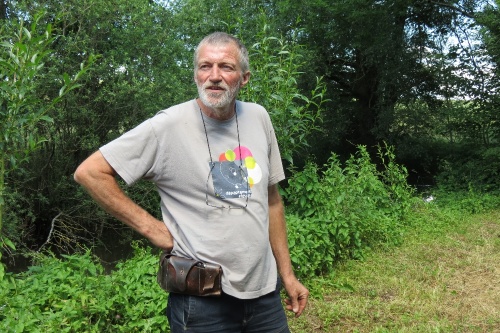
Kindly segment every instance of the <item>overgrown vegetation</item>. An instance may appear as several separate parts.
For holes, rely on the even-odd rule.
[[[49,48],[55,39],[52,34],[52,26],[49,24],[41,30],[38,25],[39,21],[43,15],[38,13],[30,24],[26,24],[23,19],[0,27],[0,91],[0,238],[0,261],[4,249],[15,250],[15,244],[3,233],[4,215],[7,200],[15,200],[16,196],[7,191],[8,178],[9,174],[20,169],[21,165],[29,160],[34,151],[40,148],[42,142],[46,140],[41,133],[45,124],[54,121],[48,114],[63,98],[68,92],[80,86],[76,82],[89,68],[93,60],[93,56],[89,56],[87,64],[81,63],[79,71],[72,77],[65,73],[58,78],[59,91],[54,95],[41,97],[36,95],[36,90],[40,86],[42,74],[46,60],[51,53]]]
[[[252,78],[240,98],[264,105],[271,114],[282,153],[288,164],[289,183],[284,189],[292,260],[297,273],[313,292],[310,316],[294,322],[294,332],[335,331],[384,332],[395,331],[487,331],[498,324],[498,308],[473,314],[471,321],[457,312],[455,320],[438,303],[457,300],[448,293],[450,281],[435,279],[444,267],[414,255],[434,248],[442,256],[444,250],[433,245],[433,238],[461,254],[454,244],[462,241],[456,230],[467,230],[469,216],[499,209],[500,163],[499,73],[500,41],[498,0],[416,1],[412,0],[364,1],[298,1],[186,0],[166,1],[118,0],[111,4],[98,0],[0,1],[1,136],[0,141],[0,254],[30,253],[34,266],[20,274],[7,273],[0,262],[0,330],[8,332],[154,332],[168,330],[163,310],[167,297],[155,284],[156,256],[146,245],[135,245],[135,257],[122,263],[108,276],[91,252],[77,253],[98,241],[104,227],[115,223],[71,179],[76,166],[93,151],[159,110],[197,96],[192,79],[192,51],[197,42],[210,31],[225,31],[240,37],[251,50]],[[144,182],[125,191],[152,214],[158,215],[158,198],[152,185]],[[426,204],[408,184],[434,185]],[[479,234],[475,245],[491,244],[498,254],[498,241]],[[407,265],[408,257],[392,255],[397,246],[425,269]],[[445,263],[474,276],[466,266],[446,259]],[[33,250],[45,250],[56,249],[59,255],[33,254]],[[92,58],[92,72],[79,65]],[[493,236],[499,223],[486,223]],[[424,281],[439,286],[426,292]],[[467,278],[446,271],[451,278]],[[443,258],[429,253],[437,262]],[[78,71],[75,76],[61,75]]]
[[[53,256],[38,255],[36,259],[37,264],[27,271],[17,275],[9,275],[1,281],[0,300],[0,331],[5,332],[153,332],[167,332],[167,321],[163,310],[166,306],[166,295],[155,282],[158,257],[152,254],[151,250],[135,245],[135,257],[119,264],[113,274],[105,275],[103,268],[89,252],[84,255],[66,255],[59,259]]]
[[[443,207],[441,203],[420,203],[412,215],[415,219],[411,230],[406,230],[403,244],[395,248],[373,251],[362,261],[348,260],[337,265],[333,273],[328,276],[309,280],[317,296],[311,299],[305,316],[290,322],[294,333],[345,332],[370,333],[408,332],[477,333],[497,333],[500,326],[500,307],[498,300],[500,296],[499,266],[500,258],[500,212],[499,208],[500,198],[496,198],[497,209],[473,215],[467,211],[465,202],[455,197]],[[483,206],[483,199],[477,195],[474,199],[474,206]]]
[[[248,85],[240,94],[239,99],[250,101],[257,101],[264,106],[271,116],[280,148],[281,157],[293,165],[293,156],[309,147],[308,140],[312,134],[319,132],[327,100],[325,96],[326,88],[321,78],[316,77],[310,93],[305,94],[300,91],[297,80],[301,75],[301,71],[305,66],[305,60],[302,54],[302,47],[297,41],[298,37],[294,36],[289,43],[286,39],[271,36],[268,25],[263,21],[261,30],[257,36],[258,42],[249,47],[249,52],[252,59],[252,68],[253,74]]]
[[[286,189],[287,215],[290,237],[291,257],[299,276],[308,276],[330,272],[335,261],[348,258],[362,258],[369,248],[383,244],[396,244],[400,242],[401,232],[410,213],[413,189],[406,183],[407,173],[406,169],[396,164],[393,149],[380,147],[378,154],[382,170],[377,169],[377,164],[372,161],[365,147],[360,146],[358,153],[347,160],[344,167],[334,153],[322,170],[314,163],[307,164],[303,171],[297,172],[292,176]]]
[[[391,184],[380,184],[373,176],[375,171],[360,151],[360,156],[353,158],[344,171],[338,170],[334,182],[329,183],[333,191],[344,177],[342,188],[350,193],[358,192],[357,201],[342,206],[344,215],[352,211],[364,218],[370,219],[370,223],[344,224],[347,220],[338,214],[332,224],[339,220],[339,228],[345,227],[348,235],[366,235],[358,239],[361,244],[345,242],[349,237],[336,239],[345,246],[335,246],[330,227],[312,228],[310,213],[300,222],[296,211],[288,215],[292,220],[289,235],[294,263],[299,263],[304,269],[299,270],[302,280],[312,291],[310,307],[301,319],[289,319],[294,332],[406,332],[438,330],[442,332],[493,332],[498,325],[498,269],[500,244],[498,240],[500,196],[465,195],[446,198],[440,195],[433,201],[428,203],[400,193],[391,197],[382,188]],[[134,257],[119,264],[111,274],[104,274],[103,268],[89,252],[84,255],[69,255],[59,259],[53,256],[37,255],[35,265],[25,272],[16,274],[8,273],[0,281],[0,331],[9,332],[169,332],[164,310],[167,296],[156,284],[157,255],[149,247],[136,243]],[[387,216],[406,217],[393,225],[398,231],[384,233],[374,229],[372,223],[387,221]],[[362,193],[378,196],[380,201],[367,203],[362,214],[356,207],[359,201],[368,199]],[[365,183],[355,182],[349,186],[350,174],[354,169]],[[364,260],[350,260],[348,256],[363,253]],[[319,182],[316,186],[326,189],[327,184]],[[325,205],[321,198],[311,199]],[[327,246],[332,246],[336,251],[328,252]],[[465,314],[462,305],[470,309]],[[367,240],[372,250],[367,250]],[[325,178],[333,181],[333,175]],[[387,207],[390,201],[395,207]]]

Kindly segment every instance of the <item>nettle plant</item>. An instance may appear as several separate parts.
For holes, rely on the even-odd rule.
[[[303,171],[295,173],[289,180],[289,185],[284,192],[287,203],[287,215],[289,243],[292,260],[298,275],[303,276],[319,275],[330,272],[336,261],[347,258],[362,258],[368,249],[378,244],[393,244],[399,241],[405,220],[411,210],[412,190],[406,182],[407,172],[405,168],[395,163],[393,150],[387,147],[378,149],[383,168],[380,172],[372,161],[365,147],[360,146],[356,155],[349,158],[343,167],[337,155],[332,155],[322,170],[313,162],[307,164]]]
[[[119,264],[111,274],[105,274],[103,267],[89,252],[85,254],[65,255],[60,259],[47,255],[37,254],[36,263],[29,270],[19,274],[7,273],[6,279],[0,282],[0,332],[160,332],[168,332],[168,323],[163,310],[166,306],[167,296],[156,283],[156,273],[158,265],[158,255],[152,254],[150,249],[135,243],[134,257]]]

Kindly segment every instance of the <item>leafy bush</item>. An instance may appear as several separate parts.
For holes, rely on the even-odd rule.
[[[375,245],[384,243],[395,244],[400,240],[402,226],[412,207],[412,189],[406,184],[407,170],[395,163],[392,148],[379,149],[379,155],[385,170],[378,171],[376,165],[372,163],[365,147],[359,146],[357,156],[351,156],[343,169],[337,156],[333,153],[322,172],[315,163],[308,163],[303,171],[295,173],[290,179],[285,195],[287,202],[287,216],[291,257],[298,275],[307,276],[330,272],[335,261],[346,258],[362,258],[366,250]]]
[[[117,270],[109,275],[105,275],[102,266],[93,259],[89,252],[84,255],[66,255],[62,260],[49,256],[38,256],[39,264],[30,268],[27,272],[14,275],[9,274],[1,281],[0,300],[0,331],[7,332],[168,332],[168,324],[163,310],[166,305],[166,294],[156,285],[156,271],[159,259],[148,250],[135,245],[135,257],[118,265]]]
[[[293,164],[293,155],[309,145],[307,140],[308,136],[317,131],[322,120],[326,99],[326,87],[321,78],[317,78],[312,90],[306,95],[301,92],[297,81],[301,74],[300,69],[306,66],[302,48],[297,42],[300,31],[292,37],[292,41],[287,41],[283,38],[269,36],[269,27],[264,23],[261,31],[257,36],[258,43],[253,44],[249,49],[252,61],[252,78],[247,86],[240,94],[241,100],[255,101],[264,106],[270,114],[279,144],[282,157]]]
[[[437,184],[448,192],[455,191],[463,192],[468,190],[472,187],[481,191],[496,191],[500,186],[500,147],[494,147],[482,148],[475,145],[456,145],[456,147],[449,147],[447,156],[441,161],[439,173],[436,178]]]
[[[483,213],[500,208],[500,197],[497,192],[483,192],[476,190],[471,186],[470,186],[468,191],[460,191],[448,192],[440,188],[436,188],[434,192],[435,194],[435,204],[443,210],[453,211],[459,214],[476,214]]]

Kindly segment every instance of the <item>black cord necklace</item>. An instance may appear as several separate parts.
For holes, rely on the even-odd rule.
[[[209,203],[209,198],[208,194],[209,190],[208,184],[210,176],[215,165],[212,158],[211,149],[209,142],[208,133],[206,128],[206,124],[204,118],[201,108],[199,106],[200,115],[202,119],[203,124],[207,143],[208,150],[210,158],[210,170],[207,179],[206,187],[205,198],[207,206],[209,206],[220,209],[246,209],[248,205],[249,191],[250,184],[249,183],[248,175],[243,169],[243,161],[242,157],[239,131],[238,116],[237,110],[235,104],[235,114],[237,130],[238,145],[240,164],[239,168],[241,175],[242,179],[246,182],[246,192],[245,196],[246,200],[245,205],[240,207],[230,206],[219,206],[213,205]],[[215,196],[221,198],[219,194],[215,193]]]
[[[206,137],[206,139],[210,160],[210,166],[213,167],[214,165],[211,152],[208,135],[205,122],[202,111],[200,106],[198,104],[200,114],[203,124]],[[236,103],[235,105],[235,109],[234,107],[237,130],[238,147],[240,158],[240,166],[241,168],[243,164],[241,157],[241,148],[239,131],[238,116],[237,110],[236,107]]]

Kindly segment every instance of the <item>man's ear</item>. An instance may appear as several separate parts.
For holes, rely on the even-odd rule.
[[[251,73],[252,72],[248,71],[243,74],[243,78],[241,84],[240,83],[240,88],[244,87],[249,81],[251,74]]]

